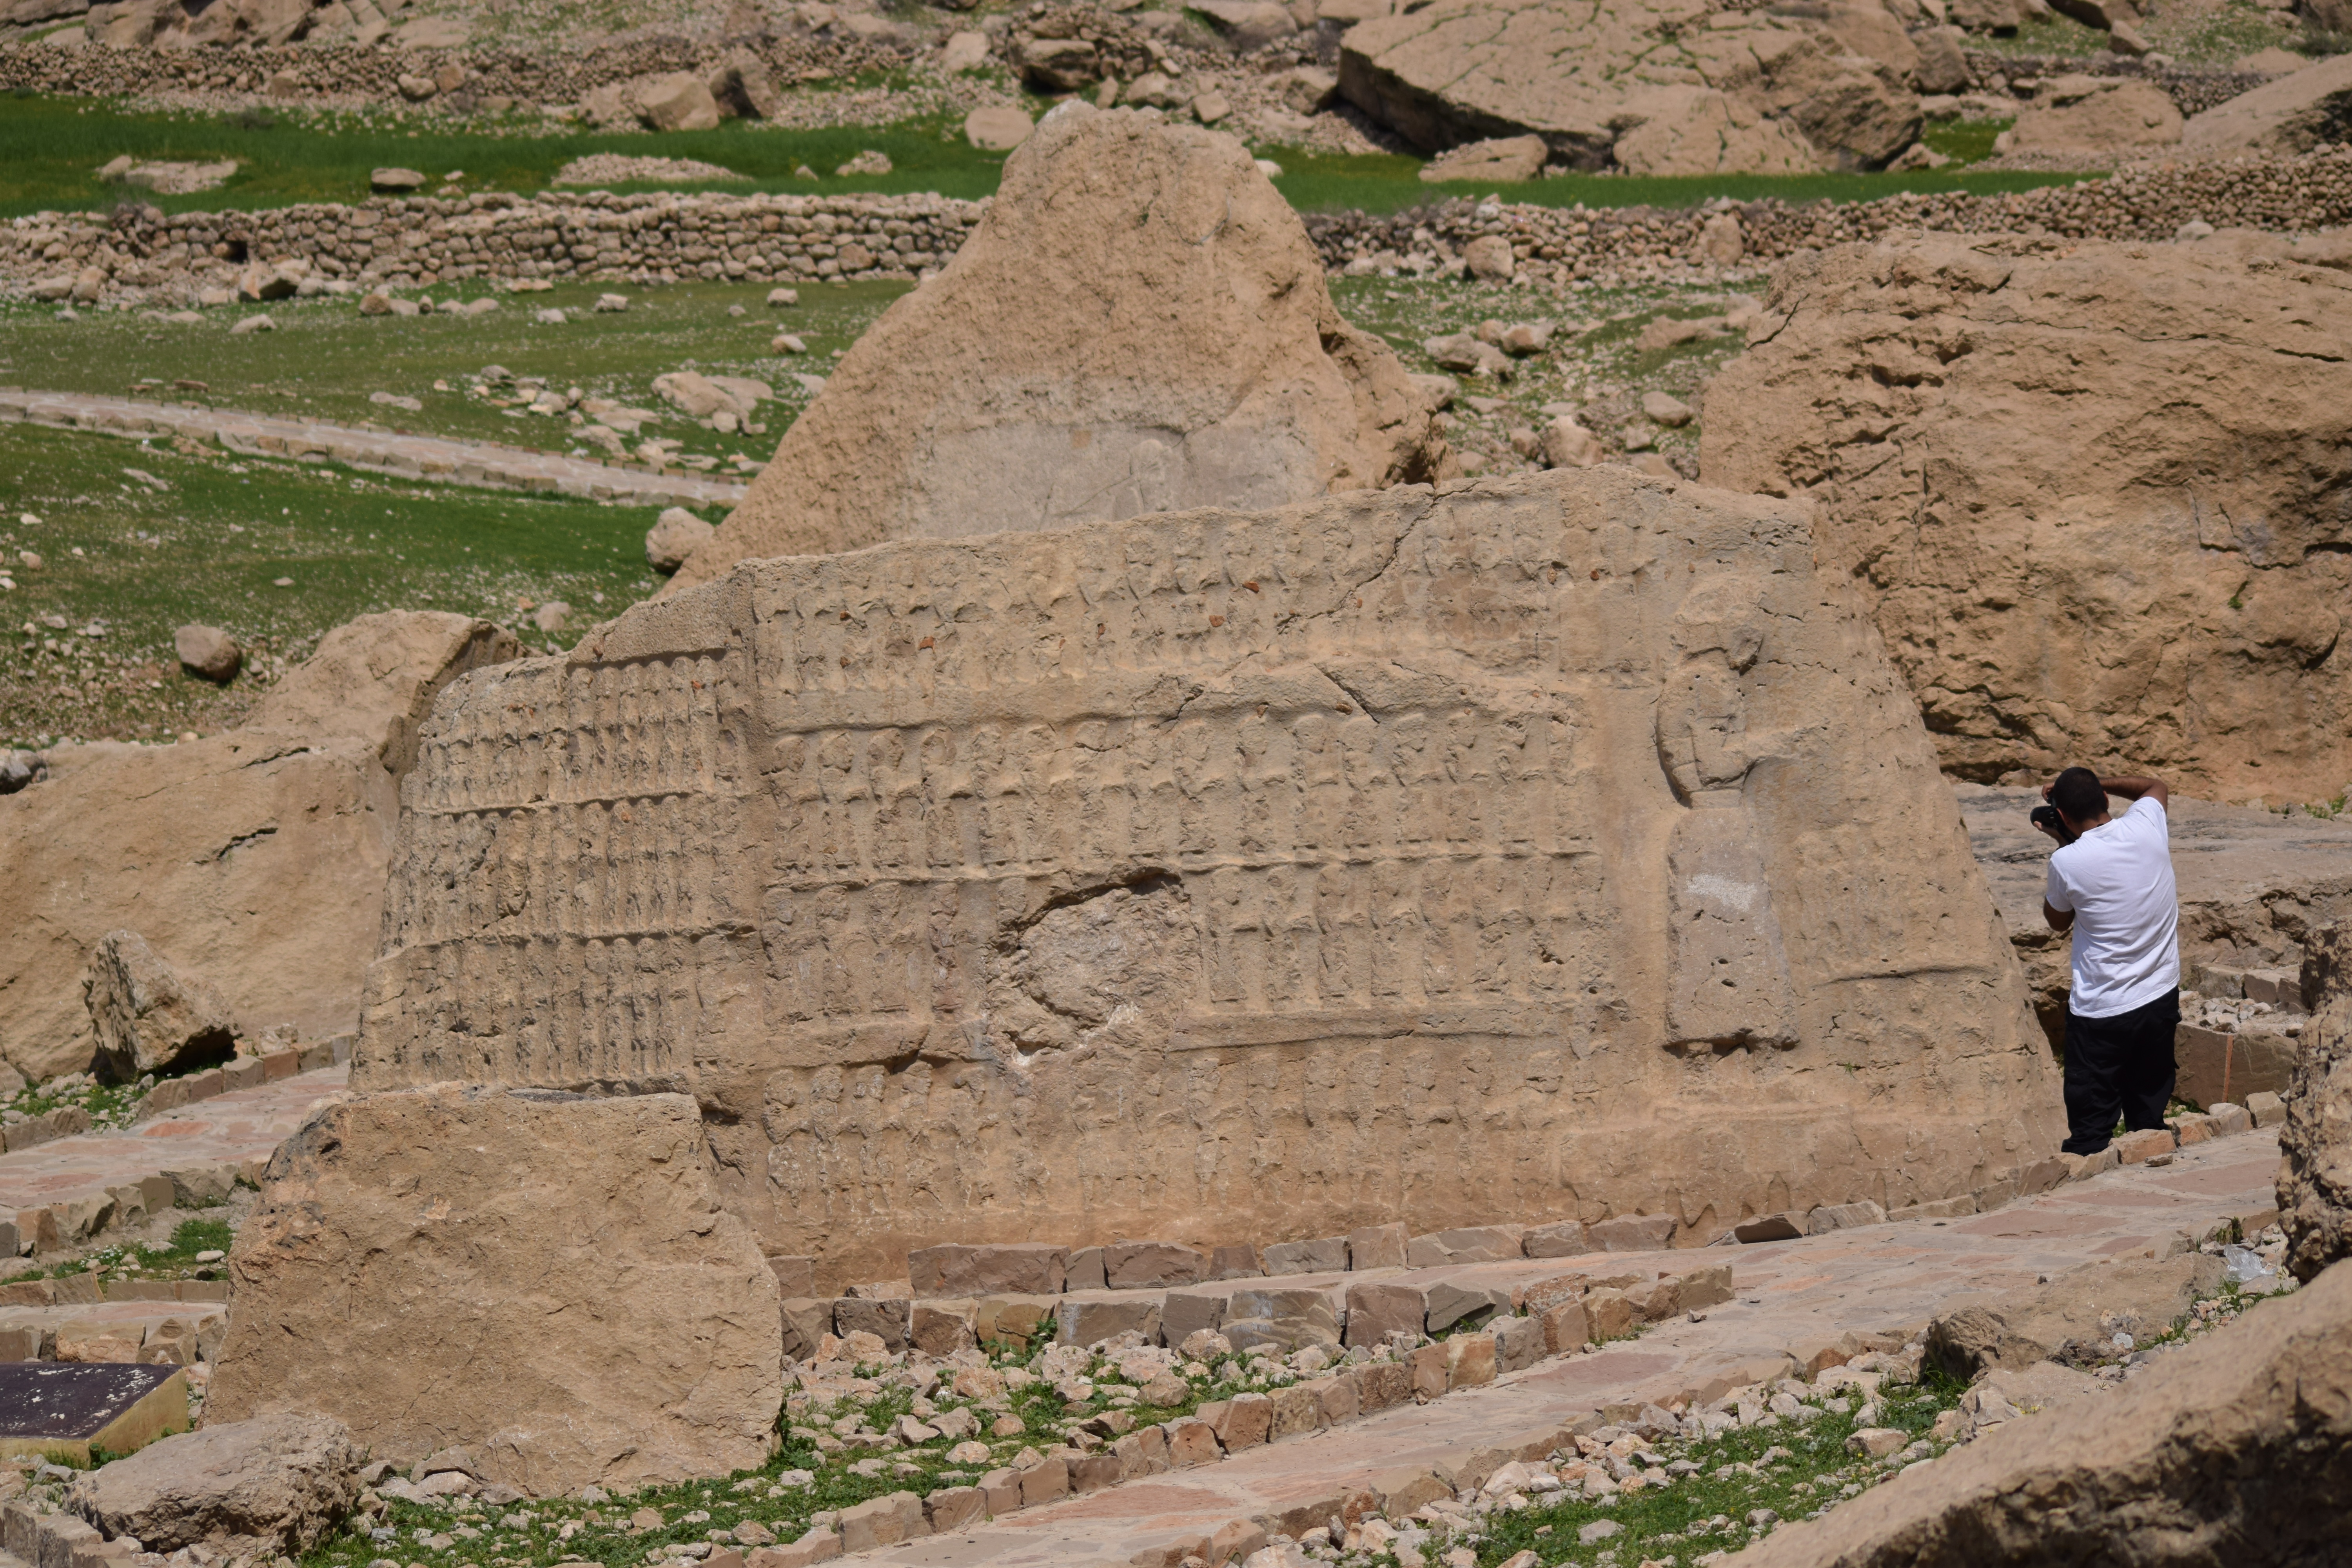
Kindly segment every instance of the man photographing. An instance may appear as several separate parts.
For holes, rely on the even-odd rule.
[[[2072,985],[2065,1037],[2064,1099],[2070,1128],[2064,1152],[2093,1155],[2108,1146],[2119,1112],[2127,1130],[2159,1129],[2175,1084],[2175,1033],[2179,1019],[2178,902],[2168,848],[2168,788],[2150,777],[2101,777],[2087,768],[2069,767],[2042,792],[2055,811],[2036,811],[2034,824],[2062,846],[2051,856],[2044,900],[2045,920],[2053,931],[2073,933]],[[2110,795],[2133,803],[2119,819],[2108,814]]]

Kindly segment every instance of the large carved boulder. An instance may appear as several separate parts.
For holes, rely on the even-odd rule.
[[[272,1158],[258,1205],[239,1232],[228,1259],[235,1308],[210,1387],[206,1425],[278,1412],[320,1412],[341,1421],[373,1457],[404,1464],[462,1445],[486,1479],[541,1496],[587,1486],[724,1474],[765,1462],[783,1395],[775,1280],[743,1219],[722,1210],[695,1103],[676,1094],[596,1099],[446,1086],[357,1098],[326,1106]]]
[[[84,995],[89,961],[105,933],[128,926],[220,998],[247,1032],[290,1022],[308,1039],[351,1032],[356,1023],[361,973],[375,944],[399,791],[419,722],[443,685],[466,668],[515,656],[517,640],[487,622],[439,612],[398,612],[362,617],[326,635],[313,657],[284,678],[239,726],[197,741],[157,747],[103,742],[51,748],[46,780],[0,799],[0,1059],[36,1079],[89,1066],[98,1043]]]
[[[2054,254],[2033,239],[1935,237],[1799,256],[1780,268],[1749,347],[1708,388],[1700,455],[1706,480],[1737,489],[1812,497],[1824,566],[1859,584],[1951,770],[1973,779],[2125,759],[2205,798],[2332,799],[2352,775],[2352,639],[2341,637],[2352,592],[2352,517],[2340,503],[2352,467],[2352,278],[2330,266],[2345,250],[2331,236],[2309,244],[2226,233],[2189,246],[2075,243]]]
[[[1339,79],[1343,95],[1425,152],[1491,136],[1540,135],[1559,163],[1643,174],[1790,173],[1830,167],[1880,167],[1917,139],[1922,113],[1911,84],[1919,51],[1882,7],[1842,0],[1804,19],[1710,7],[1704,0],[1436,0],[1359,23],[1342,37]]]
[[[688,1091],[706,1106],[730,1205],[832,1283],[898,1274],[909,1248],[936,1243],[1321,1237],[1408,1218],[1416,1227],[1646,1214],[1667,1234],[1704,1242],[1748,1215],[1866,1198],[1890,1206],[2015,1185],[2063,1135],[2055,1080],[2012,958],[1916,709],[1837,577],[1816,574],[1804,508],[1593,468],[1449,490],[1402,488],[1257,514],[1213,510],[754,563],[592,632],[572,652],[472,674],[442,697],[423,745],[353,1074],[368,1089],[442,1080]]]
[[[942,274],[897,302],[850,350],[715,538],[689,557],[675,584],[707,581],[740,559],[849,550],[887,540],[1051,527],[1204,505],[1264,507],[1433,475],[1444,453],[1423,398],[1387,345],[1339,316],[1303,223],[1234,138],[1129,110],[1098,112],[1075,100],[1050,113],[1009,160],[990,210]]]

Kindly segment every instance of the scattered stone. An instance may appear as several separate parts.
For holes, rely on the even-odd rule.
[[[673,574],[716,532],[715,527],[686,509],[674,507],[663,511],[645,539],[647,562],[657,573]]]
[[[174,633],[174,649],[181,667],[190,673],[220,685],[233,680],[241,668],[245,652],[233,636],[221,628],[195,624],[180,626]]]
[[[600,186],[633,183],[688,184],[745,178],[733,170],[699,160],[654,156],[634,156],[609,153],[591,154],[572,159],[559,169],[549,183],[561,186]]]
[[[1669,428],[1680,428],[1690,423],[1695,412],[1679,399],[1663,392],[1653,391],[1643,395],[1640,404],[1644,416],[1657,425]]]
[[[111,1538],[132,1536],[148,1551],[166,1553],[188,1547],[233,1548],[265,1540],[282,1552],[306,1552],[341,1523],[357,1501],[362,1455],[341,1423],[315,1415],[274,1415],[244,1421],[210,1421],[199,1431],[171,1436],[74,1479],[66,1503]]]
[[[379,167],[373,171],[370,177],[371,189],[382,194],[402,195],[420,189],[429,182],[422,172],[398,167]]]
[[[268,313],[262,313],[243,318],[230,327],[231,335],[242,335],[275,330],[275,322]]]
[[[951,74],[983,68],[990,58],[989,39],[985,34],[970,30],[959,30],[950,35],[941,49],[939,65],[941,71]]]
[[[678,71],[639,79],[628,85],[637,116],[647,128],[658,132],[698,131],[717,129],[721,120],[719,105],[706,83],[691,72]]]
[[[1549,156],[1549,147],[1540,136],[1528,135],[1470,142],[1444,151],[1423,166],[1418,176],[1424,182],[1517,183],[1538,177]]]
[[[1598,437],[1588,429],[1572,415],[1560,415],[1551,419],[1541,432],[1541,451],[1547,464],[1552,468],[1590,468],[1602,461],[1607,454]]]
[[[835,174],[841,177],[856,177],[883,175],[893,172],[893,163],[887,155],[877,151],[868,149],[862,151],[836,168]]]
[[[1013,105],[992,105],[973,109],[963,121],[963,134],[971,145],[983,151],[1009,151],[1019,146],[1027,140],[1034,129],[1034,123],[1024,110]]]
[[[616,312],[627,310],[629,302],[627,297],[615,293],[607,292],[600,294],[593,308],[600,312]]]
[[[2187,1253],[2175,1258],[2085,1265],[2010,1303],[1965,1307],[1932,1321],[1927,1338],[1927,1356],[1958,1378],[1969,1379],[1994,1366],[2020,1370],[2047,1359],[2094,1363],[2114,1357],[2113,1338],[2119,1331],[2142,1340],[2168,1329],[2200,1300],[2219,1293],[2224,1268],[2220,1258]]]
[[[183,973],[161,955],[136,931],[117,929],[102,937],[93,949],[83,986],[98,1047],[118,1081],[130,1082],[142,1075],[229,1057],[235,1050],[234,1016],[217,990],[199,976]]]
[[[607,1099],[446,1086],[324,1103],[272,1160],[258,1205],[238,1233],[228,1261],[236,1303],[205,1405],[208,1424],[295,1409],[332,1414],[375,1456],[402,1463],[462,1442],[481,1478],[541,1496],[601,1484],[722,1474],[765,1461],[782,1391],[776,1286],[747,1223],[720,1210],[698,1111],[691,1097],[666,1093]],[[544,1331],[551,1318],[593,1310],[604,1330],[592,1340]],[[355,1295],[345,1287],[363,1267],[372,1289]]]
[[[131,185],[166,195],[184,195],[216,188],[236,174],[239,165],[234,159],[213,162],[138,162],[126,155],[115,159],[97,172],[102,181]]]

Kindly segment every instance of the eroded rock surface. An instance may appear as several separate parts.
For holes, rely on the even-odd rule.
[[[1777,274],[1763,322],[1708,391],[1701,457],[1706,480],[1739,489],[1813,497],[1823,565],[1860,584],[1949,769],[1979,781],[2078,763],[2159,773],[2184,794],[2332,800],[2352,777],[2352,640],[2340,637],[2352,591],[2352,276],[2299,259],[2341,250],[2225,233],[2191,246],[2072,244],[2053,256],[2029,239],[1939,237],[1797,257]]]
[[[2338,1559],[2352,1489],[2342,1457],[2352,1436],[2352,1265],[2338,1265],[2302,1289],[2168,1355],[2111,1394],[2075,1401],[2000,1427],[1841,1504],[1819,1521],[1788,1523],[1726,1563],[1749,1568],[1968,1568],[1990,1562],[2040,1568],[2095,1562],[2124,1568],[2171,1568],[2185,1562],[2276,1565],[2322,1564]]]
[[[66,1502],[110,1539],[131,1535],[149,1552],[169,1552],[191,1546],[249,1548],[257,1539],[274,1542],[281,1552],[306,1552],[346,1517],[357,1500],[362,1453],[339,1422],[314,1415],[278,1414],[241,1421],[212,1421],[197,1431],[170,1436],[74,1479]]]
[[[1358,24],[1342,37],[1340,89],[1353,103],[1428,152],[1486,137],[1537,135],[1550,148],[1555,163],[1641,174],[1793,173],[1825,167],[1881,167],[1917,139],[1922,116],[1910,83],[1919,55],[1903,29],[1878,5],[1833,4],[1812,20],[1713,9],[1701,0],[1438,0]]]
[[[1801,509],[1601,469],[1335,498],[1269,514],[1210,511],[751,563],[599,628],[571,653],[475,673],[443,697],[410,788],[394,900],[353,1070],[367,1089],[445,1079],[690,1091],[708,1108],[728,1199],[777,1254],[813,1256],[826,1284],[891,1276],[909,1249],[943,1240],[1102,1242],[1171,1232],[1325,1237],[1410,1215],[1417,1228],[1633,1215],[1699,1241],[1753,1214],[1867,1199],[1892,1208],[2004,1181],[2053,1152],[2062,1132],[2053,1070],[1915,708],[1838,584],[1817,577]]]
[[[2184,151],[2214,157],[2252,153],[2293,155],[2347,140],[2347,128],[2352,126],[2352,56],[2336,55],[2268,82],[2191,117],[2183,128]]]
[[[217,990],[244,1032],[290,1023],[303,1038],[324,1038],[355,1027],[361,973],[375,945],[398,795],[418,722],[443,685],[461,671],[515,655],[515,638],[486,622],[434,611],[367,616],[326,635],[312,658],[287,675],[239,726],[195,742],[152,747],[105,742],[56,747],[44,753],[49,777],[0,800],[0,1058],[37,1079],[89,1067],[97,1044],[82,986],[90,955],[108,931],[133,928],[184,973]]]
[[[738,560],[854,549],[886,540],[1045,528],[1199,506],[1271,507],[1327,493],[1433,477],[1445,453],[1424,401],[1389,347],[1339,316],[1302,222],[1235,139],[1130,110],[1097,111],[1073,100],[1048,116],[1006,163],[1003,182],[984,219],[939,277],[895,303],[852,347],[713,540],[692,552],[674,585],[707,581]]]
[[[234,1052],[234,1016],[216,989],[200,977],[181,972],[134,931],[120,930],[107,933],[95,946],[84,982],[87,1005],[99,1047],[117,1080],[129,1081],[144,1074],[227,1057]]]
[[[334,1415],[373,1456],[404,1464],[462,1445],[482,1478],[541,1496],[586,1486],[723,1474],[765,1462],[782,1395],[776,1284],[747,1225],[720,1207],[698,1110],[676,1094],[589,1099],[446,1086],[327,1104],[271,1160],[258,1205],[238,1233],[228,1260],[235,1308],[205,1406],[208,1422],[305,1410]]]
[[[2281,1222],[2288,1240],[2287,1266],[2300,1279],[2309,1280],[2352,1254],[2352,927],[2337,926],[2313,936],[2305,969],[2314,990],[2315,1016],[2306,1026],[2285,1100],[2285,1120],[2279,1132],[2283,1161],[2278,1185]]]
[[[2139,1343],[2171,1329],[2200,1300],[2213,1297],[2221,1288],[2224,1266],[2218,1257],[2193,1252],[2162,1259],[2139,1259],[2084,1265],[2020,1300],[1967,1306],[1939,1317],[1929,1325],[1927,1354],[1953,1375],[1967,1381],[1995,1368],[2021,1371],[2044,1361],[2098,1363],[2129,1348],[2114,1340],[2118,1332]]]

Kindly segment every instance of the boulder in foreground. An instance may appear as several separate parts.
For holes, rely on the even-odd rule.
[[[2071,242],[2057,255],[2028,237],[1938,236],[1801,254],[1780,268],[1748,347],[1709,386],[1701,446],[1702,478],[1732,489],[1811,496],[1823,565],[1861,588],[1952,773],[1978,782],[2084,761],[2160,773],[2184,795],[2303,801],[2334,798],[2352,775],[2352,637],[2343,636],[2352,584],[2352,285],[2343,237],[2224,234],[2188,245]]]
[[[100,1052],[119,1081],[231,1056],[235,1049],[235,1019],[217,990],[200,977],[179,971],[134,931],[120,930],[107,933],[95,947],[84,982],[86,1001]]]
[[[2306,939],[2305,975],[2315,986],[2315,1016],[2305,1024],[2291,1084],[2284,1099],[2285,1119],[2279,1131],[2283,1160],[2277,1188],[2281,1222],[2288,1241],[2287,1268],[2305,1281],[2352,1255],[2352,926],[2326,927]]]
[[[405,1464],[451,1446],[467,1448],[483,1478],[539,1496],[604,1485],[720,1475],[766,1461],[782,1394],[776,1283],[748,1226],[720,1208],[699,1113],[690,1098],[663,1094],[601,1098],[447,1086],[325,1105],[271,1160],[259,1204],[238,1234],[228,1261],[235,1308],[210,1388],[208,1420],[308,1410],[335,1415],[374,1457]]]
[[[171,1436],[74,1479],[66,1503],[110,1539],[131,1535],[150,1552],[170,1552],[189,1546],[250,1546],[254,1538],[269,1539],[281,1552],[306,1552],[349,1513],[357,1498],[362,1454],[339,1422],[316,1415],[279,1414],[242,1421],[211,1422],[198,1431]]]
[[[1916,1465],[1811,1522],[1791,1522],[1725,1563],[1724,1568],[2057,1568],[2095,1563],[2106,1568],[2282,1568],[2339,1563],[2352,1501],[2352,1264],[2338,1264],[2305,1288],[2165,1356],[2117,1392],[2008,1423],[1928,1464]]]
[[[716,537],[688,560],[673,587],[707,581],[740,559],[847,551],[887,540],[1049,528],[1201,506],[1264,507],[1433,476],[1445,453],[1424,403],[1388,345],[1339,316],[1302,221],[1234,138],[1132,110],[1098,111],[1073,100],[1052,110],[1010,157],[990,210],[942,273],[895,303],[850,349]]]
[[[2202,157],[2259,153],[2284,157],[2307,153],[2320,146],[2344,141],[2347,122],[2352,120],[2352,55],[2338,54],[2273,80],[2189,117],[2183,129],[2184,151]]]

